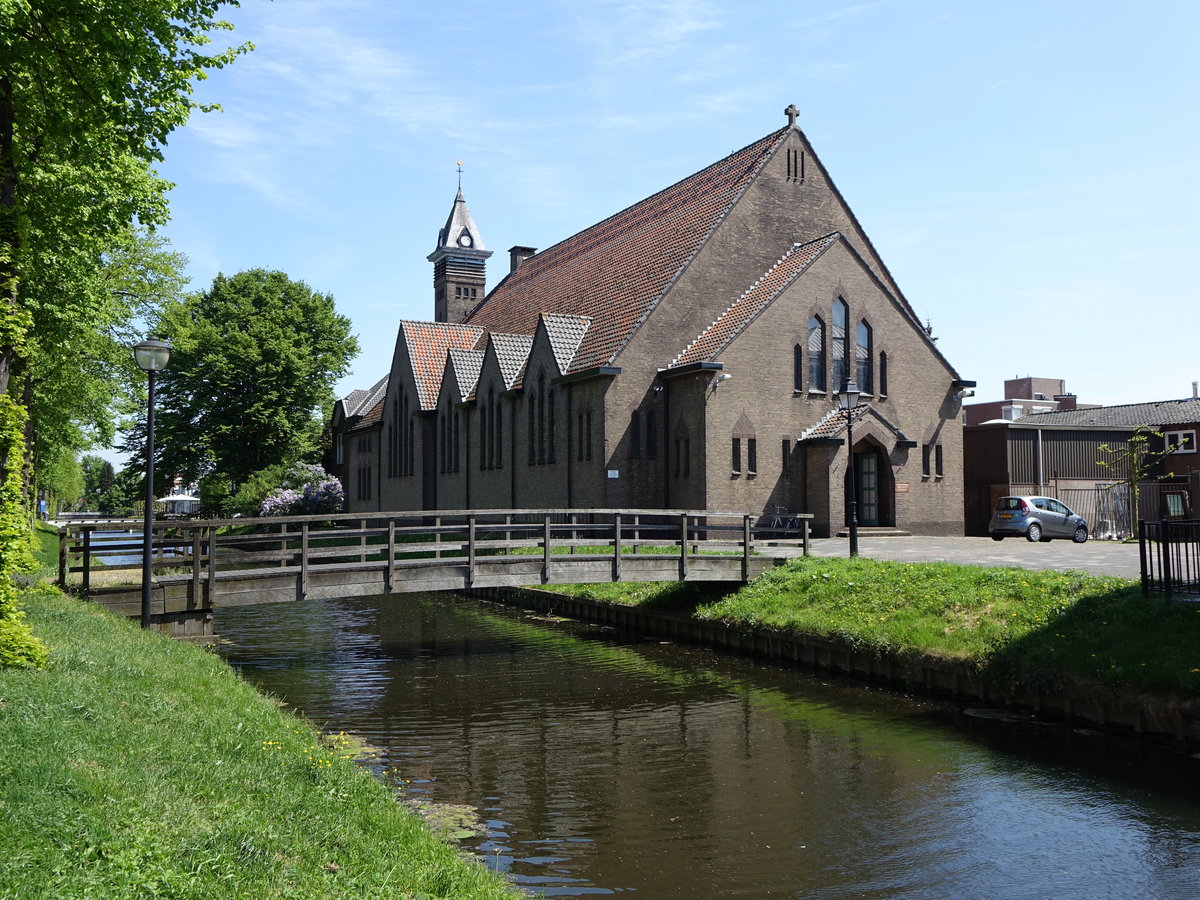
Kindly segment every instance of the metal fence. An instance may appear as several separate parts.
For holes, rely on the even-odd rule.
[[[1187,487],[1182,484],[1140,483],[1137,516],[1133,515],[1128,484],[1097,483],[1093,488],[1059,488],[1052,485],[1010,485],[1010,493],[1017,495],[1039,495],[1056,497],[1087,521],[1092,539],[1122,540],[1136,536],[1135,521],[1163,521],[1183,513],[1189,516],[1193,508]]]
[[[1186,594],[1200,595],[1200,520],[1177,520],[1173,521],[1139,521],[1139,547],[1143,593]]]

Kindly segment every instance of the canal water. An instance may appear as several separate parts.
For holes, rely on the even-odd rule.
[[[1043,742],[1035,729],[997,732],[963,727],[964,717],[943,705],[756,664],[713,652],[666,643],[626,641],[605,629],[554,621],[448,594],[402,596],[221,609],[216,624],[228,659],[250,680],[292,705],[326,730],[357,734],[377,750],[376,768],[412,799],[470,807],[484,830],[461,844],[531,893],[581,897],[633,893],[656,900],[724,898],[1200,898],[1200,796],[1183,775],[1149,779],[1157,762],[1101,755],[1088,738]]]

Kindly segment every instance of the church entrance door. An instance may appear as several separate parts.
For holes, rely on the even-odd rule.
[[[854,454],[856,492],[856,499],[859,524],[865,526],[876,526],[880,525],[879,494],[879,457],[877,452]]]

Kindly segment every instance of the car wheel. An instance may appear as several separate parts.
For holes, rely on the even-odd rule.
[[[997,542],[1002,541],[1004,536],[1002,535],[993,534],[991,537],[992,540]]]
[[[1074,542],[1079,543],[1085,543],[1088,539],[1088,532],[1085,526],[1079,525],[1074,532],[1073,537]]]
[[[1029,525],[1026,535],[1028,541],[1036,543],[1041,541],[1042,537],[1042,527],[1036,522]]]

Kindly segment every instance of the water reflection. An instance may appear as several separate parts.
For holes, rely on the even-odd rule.
[[[937,708],[888,694],[829,684],[804,676],[674,645],[615,643],[608,632],[568,623],[551,623],[466,600],[408,596],[221,610],[217,625],[233,643],[227,656],[251,678],[328,728],[356,733],[380,749],[379,767],[401,774],[412,794],[478,809],[488,832],[472,849],[518,883],[551,896],[586,896],[635,891],[654,898],[798,896],[820,898],[1200,897],[1200,811],[1195,804],[990,750],[945,726]]]

